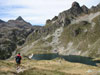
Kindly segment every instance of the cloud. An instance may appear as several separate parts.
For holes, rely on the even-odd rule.
[[[73,1],[74,3],[74,0],[73,0],[1,0],[0,3],[0,18],[7,21],[7,20],[11,18],[12,19],[14,19],[18,17],[18,16],[22,16],[25,20],[30,22],[31,23],[36,25],[37,24],[45,24],[45,22],[47,19],[51,19],[52,18],[56,15],[57,15],[61,12],[70,8]],[[84,5],[87,5],[90,9],[90,6],[95,5],[100,2],[98,1],[100,0],[75,0],[80,3],[80,5],[86,4]]]

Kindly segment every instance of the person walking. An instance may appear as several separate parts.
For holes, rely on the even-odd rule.
[[[15,59],[17,66],[17,71],[20,67],[22,57],[21,56],[19,52],[15,58]]]

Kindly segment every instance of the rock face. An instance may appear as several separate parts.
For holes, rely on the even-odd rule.
[[[85,15],[91,13],[96,12],[100,10],[100,3],[96,6],[94,6],[90,9],[88,9],[85,5],[81,6],[80,6],[78,2],[73,2],[72,5],[73,6],[69,9],[62,12],[57,16],[55,16],[52,20],[48,19],[50,20],[47,20],[46,25],[51,25],[64,26],[68,26],[71,22],[74,18],[75,19],[80,16],[84,14]]]
[[[81,7],[84,13],[87,14],[89,13],[89,9],[84,5]]]
[[[74,3],[73,1],[72,6],[70,10],[71,13],[75,15],[81,14],[83,11],[80,6],[79,3],[75,2]]]
[[[89,9],[84,5],[82,7],[78,4],[80,3],[74,2],[72,3],[72,7],[68,10],[62,12],[57,16],[55,16],[52,20],[48,20],[46,23],[46,25],[50,25],[51,23],[51,25],[55,23],[56,24],[59,26],[62,26],[60,25],[65,26],[66,26],[72,22],[69,22],[82,14],[88,14],[89,13]]]

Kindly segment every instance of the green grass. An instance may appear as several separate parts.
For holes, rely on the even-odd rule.
[[[38,61],[40,60],[36,61],[38,60],[32,60],[22,59],[21,67],[27,70],[23,71],[25,72],[16,73],[16,62],[15,64],[14,60],[0,61],[0,67],[3,67],[1,68],[0,69],[0,75],[15,75],[13,74],[22,75],[83,75],[88,74],[90,73],[86,73],[89,69],[91,70],[95,70],[96,73],[100,68],[97,66],[92,66],[84,64],[79,63],[69,62],[59,58],[55,58],[57,59],[49,60],[44,60]],[[95,74],[94,72],[93,74]]]
[[[73,24],[75,25],[70,25],[67,27],[65,27],[63,32],[61,36],[60,37],[60,41],[62,41],[62,43],[64,46],[65,48],[66,46],[69,42],[74,42],[75,46],[76,45],[81,41],[84,39],[85,39],[86,33],[83,32],[84,29],[88,29],[90,26],[90,24],[84,25],[85,26],[78,24]],[[79,34],[75,36],[74,35],[75,30],[77,30],[80,29],[81,30]]]
[[[34,32],[36,33],[31,33],[28,37],[25,44],[27,45],[28,43],[28,45],[35,41],[41,37],[38,33]]]
[[[64,27],[64,30],[61,36],[60,35],[60,40],[63,46],[66,48],[69,42],[73,42],[73,48],[74,48],[78,46],[77,50],[81,51],[83,53],[86,51],[88,51],[88,56],[90,56],[95,57],[100,56],[100,55],[96,54],[98,53],[98,48],[100,48],[99,44],[100,46],[100,41],[98,41],[100,38],[100,16],[99,16],[95,18],[94,17],[93,22],[97,23],[96,24],[94,27],[94,29],[91,29],[91,27],[92,23],[89,23],[85,25],[82,25],[81,23],[70,25],[66,27]],[[80,33],[79,34],[75,36],[73,35],[76,29],[77,30],[80,29]],[[84,32],[85,29],[87,29],[87,32]],[[90,48],[88,48],[88,45],[90,45]],[[79,44],[80,42],[80,46]]]
[[[22,73],[17,74],[20,75],[66,75],[66,73],[60,72],[55,70],[55,71],[50,70],[52,71],[48,70],[46,70],[33,68],[31,69],[30,69]],[[68,75],[68,74],[67,73],[67,75]]]
[[[46,41],[50,43],[52,42],[53,36],[50,36]]]
[[[28,50],[28,52],[24,55],[29,55],[33,53],[33,54],[44,53],[51,53],[52,46],[46,46],[44,45],[46,41],[41,39],[41,40],[38,41],[32,48],[33,49]],[[51,39],[51,38],[50,37],[50,39]]]

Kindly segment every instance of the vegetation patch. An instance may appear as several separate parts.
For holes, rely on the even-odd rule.
[[[46,40],[45,41],[50,43],[51,41],[52,43],[53,36],[51,36]]]

